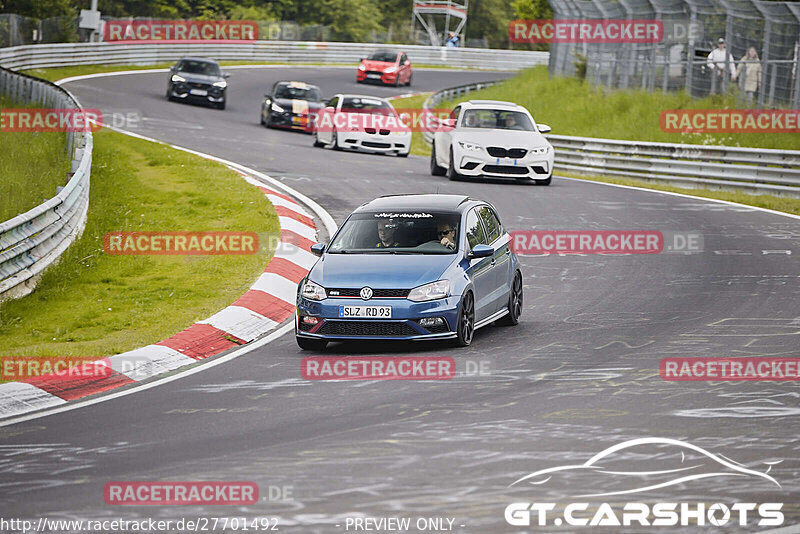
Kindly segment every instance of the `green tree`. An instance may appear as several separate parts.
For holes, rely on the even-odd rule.
[[[76,15],[78,10],[72,1],[68,0],[0,0],[0,12],[5,13],[12,13],[33,18],[40,19],[59,16]]]
[[[513,9],[507,0],[471,0],[469,4],[466,34],[467,38],[487,38],[490,48],[509,48],[508,26],[514,15]]]

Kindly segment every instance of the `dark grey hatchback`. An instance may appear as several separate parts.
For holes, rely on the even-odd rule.
[[[211,59],[196,57],[183,57],[175,65],[170,68],[169,77],[166,94],[167,99],[171,101],[181,100],[208,103],[220,109],[225,109],[226,103],[227,79],[230,75],[222,72],[217,62]]]

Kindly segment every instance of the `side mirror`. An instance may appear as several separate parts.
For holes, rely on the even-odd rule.
[[[315,255],[317,256],[321,256],[327,244],[323,243],[316,243],[310,247],[311,252]]]
[[[170,66],[169,71],[171,72],[175,72],[176,68],[176,66],[174,65],[172,66]]]
[[[230,78],[231,74],[226,72],[224,73],[223,74],[223,78],[227,79]]]
[[[406,60],[404,64],[407,66],[412,64],[411,63],[410,60]]]
[[[470,259],[489,257],[494,255],[494,250],[491,246],[484,244],[478,244],[468,253],[467,257]]]
[[[269,99],[271,98],[271,94],[269,93],[265,93],[264,96],[265,98]]]
[[[537,127],[538,127],[538,131],[543,134],[551,132],[551,128],[549,125],[543,124],[538,124]]]
[[[362,62],[367,58],[362,57],[360,60],[360,62]]]

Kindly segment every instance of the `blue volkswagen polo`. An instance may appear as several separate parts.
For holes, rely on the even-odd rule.
[[[318,243],[311,250],[321,257],[298,286],[296,321],[296,339],[301,349],[322,350],[329,341],[352,340],[412,340],[453,339],[458,346],[470,345],[475,330],[496,320],[498,324],[515,325],[519,322],[523,301],[522,278],[518,259],[510,248],[510,239],[493,206],[486,202],[456,195],[423,194],[382,197],[362,205],[349,216],[327,245]]]

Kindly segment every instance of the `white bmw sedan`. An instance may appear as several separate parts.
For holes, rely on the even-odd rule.
[[[537,124],[526,108],[510,102],[483,100],[473,100],[459,104],[435,132],[430,163],[431,175],[447,175],[452,181],[467,177],[488,177],[511,178],[544,185],[550,184],[553,170],[554,154],[553,147],[542,134],[550,131],[550,127],[544,124]]]
[[[394,107],[385,99],[369,96],[337,94],[330,99],[318,115],[314,125],[314,146],[319,147],[325,146],[337,150],[358,150],[376,153],[394,154],[401,157],[408,157],[411,144],[411,130],[403,122]]]

